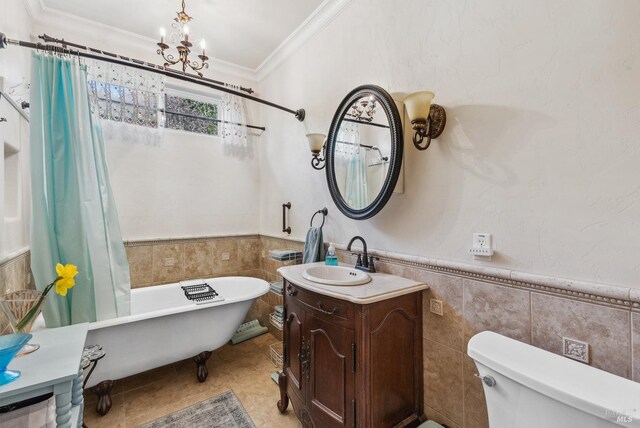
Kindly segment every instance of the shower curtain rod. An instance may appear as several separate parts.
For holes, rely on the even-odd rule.
[[[343,121],[365,125],[373,126],[383,128],[389,128],[389,126],[372,122],[366,122],[366,121],[344,118]]]
[[[5,49],[9,44],[32,49],[103,61],[135,68],[164,75],[179,80],[196,84],[220,91],[232,94],[262,104],[293,114],[299,121],[303,121],[305,117],[305,109],[294,110],[224,86],[224,82],[214,80],[165,68],[159,65],[89,47],[50,37],[45,34],[38,37],[48,44],[29,42],[7,38],[5,34],[0,31],[0,49]],[[249,88],[241,88],[247,92],[254,92]],[[62,46],[51,45],[47,43],[54,43]],[[67,47],[72,45],[76,50]]]
[[[266,131],[266,127],[259,126],[246,124],[235,122],[230,122],[219,119],[215,119],[211,118],[184,113],[168,111],[165,109],[158,109],[158,111],[164,114],[167,114],[201,120],[212,122],[223,123],[234,125],[243,126],[250,129],[254,129],[259,130],[263,132]]]

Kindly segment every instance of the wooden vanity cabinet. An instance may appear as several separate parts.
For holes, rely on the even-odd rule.
[[[395,427],[416,426],[423,419],[422,318],[421,291],[364,305],[356,304],[309,291],[285,280],[284,370],[279,378],[281,399],[278,403],[279,410],[284,413],[291,399],[295,414],[305,427]]]

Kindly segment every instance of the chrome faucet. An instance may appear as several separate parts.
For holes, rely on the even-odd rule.
[[[350,241],[347,247],[347,251],[351,251],[351,248],[354,241],[359,240],[363,245],[363,252],[362,254],[354,252],[351,254],[357,255],[357,259],[356,263],[355,268],[361,270],[368,272],[375,273],[374,259],[378,259],[371,256],[369,256],[367,252],[367,245],[365,240],[360,236],[354,236]]]

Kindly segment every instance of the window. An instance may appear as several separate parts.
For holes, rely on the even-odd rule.
[[[158,128],[158,98],[156,94],[150,91],[143,90],[91,80],[87,83],[92,97],[94,112],[96,108],[100,118],[114,121],[154,128]]]
[[[173,91],[169,94],[164,92],[164,85],[160,85],[151,81],[152,85],[143,83],[145,79],[140,78],[138,83],[127,80],[123,85],[112,83],[107,83],[97,80],[89,80],[88,85],[92,100],[92,109],[98,113],[101,119],[153,128],[160,127],[215,136],[219,135],[218,105],[216,101],[207,97],[197,101],[198,95]],[[164,109],[161,102],[164,101]]]
[[[188,98],[175,95],[165,94],[165,127],[171,129],[187,131],[211,135],[218,135],[218,105],[214,103],[199,101]]]

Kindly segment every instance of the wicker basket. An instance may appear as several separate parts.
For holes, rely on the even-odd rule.
[[[16,333],[15,325],[24,317],[30,309],[37,305],[42,293],[41,291],[35,290],[22,290],[18,291],[10,292],[0,298],[0,306],[5,315],[12,332]],[[40,305],[36,314],[30,323],[25,326],[22,330],[22,332],[30,332],[33,323],[37,318],[41,311],[44,300],[43,300]],[[5,327],[2,332],[3,335],[8,328]]]
[[[270,353],[271,361],[277,368],[282,369],[283,365],[283,342],[278,342],[270,345]]]

